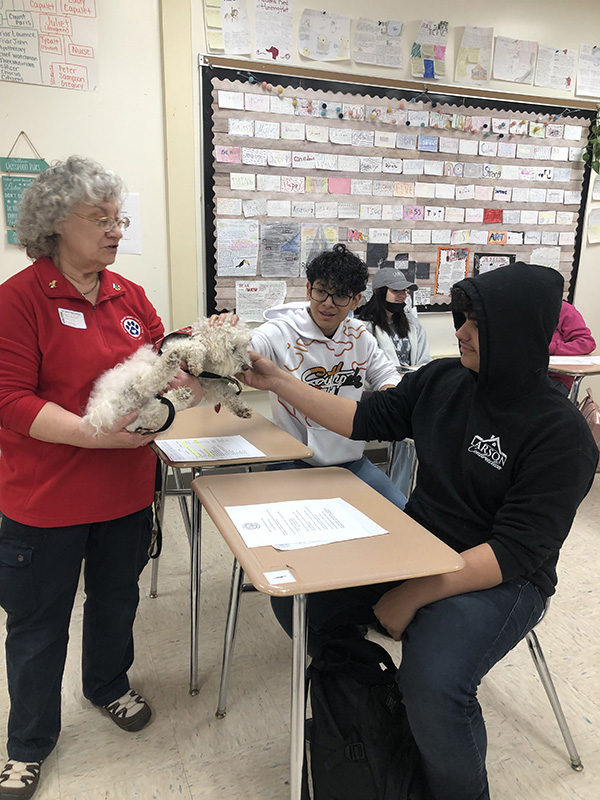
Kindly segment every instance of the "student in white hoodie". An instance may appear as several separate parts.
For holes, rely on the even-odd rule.
[[[250,348],[274,361],[277,365],[313,387],[359,401],[367,384],[374,390],[383,390],[396,385],[400,378],[396,368],[379,347],[376,340],[359,320],[347,315],[356,309],[368,281],[368,270],[363,261],[341,244],[336,244],[332,250],[321,253],[306,267],[307,287],[307,302],[285,304],[267,310],[264,315],[266,322],[254,331]],[[306,461],[294,462],[293,467],[336,465],[347,468],[400,508],[404,507],[407,497],[364,454],[364,442],[352,441],[321,426],[275,395],[271,394],[272,417],[279,426],[313,450],[314,457]]]

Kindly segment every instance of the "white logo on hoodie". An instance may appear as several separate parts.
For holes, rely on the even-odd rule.
[[[492,436],[488,439],[484,439],[476,434],[468,448],[468,452],[474,453],[496,469],[500,470],[505,465],[507,457],[501,448],[499,436]]]

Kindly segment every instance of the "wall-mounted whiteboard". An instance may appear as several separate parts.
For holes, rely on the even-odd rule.
[[[246,318],[260,318],[260,304],[305,298],[305,266],[315,255],[341,241],[365,260],[371,272],[383,266],[395,265],[420,286],[414,302],[423,310],[446,310],[453,282],[516,260],[556,267],[564,275],[566,296],[573,296],[589,172],[581,158],[593,112],[511,102],[426,94],[417,97],[409,91],[201,66],[203,107],[208,310],[247,308]]]

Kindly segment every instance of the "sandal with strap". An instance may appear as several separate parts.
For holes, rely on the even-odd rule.
[[[152,711],[150,707],[143,697],[131,688],[126,694],[112,702],[102,707],[103,709],[120,728],[129,732],[137,732],[147,725],[152,715]]]
[[[32,797],[37,788],[39,780],[42,761],[24,762],[9,759],[0,774],[0,800],[27,800]]]

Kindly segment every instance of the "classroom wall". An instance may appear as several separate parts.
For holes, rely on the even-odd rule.
[[[0,154],[6,155],[20,130],[25,130],[46,160],[63,159],[73,152],[91,156],[123,176],[130,191],[140,193],[143,255],[119,255],[115,269],[143,285],[169,328],[187,323],[204,310],[200,162],[201,119],[198,109],[198,54],[206,52],[202,0],[102,0],[99,9],[99,91],[81,92],[31,85],[0,82]],[[535,39],[545,44],[578,48],[580,42],[591,43],[591,33],[600,30],[600,4],[584,0],[548,0],[526,4],[519,0],[475,5],[459,0],[450,6],[441,0],[424,0],[418,12],[428,19],[448,17],[452,27],[448,47],[448,64],[452,66],[464,24],[493,25],[496,34]],[[600,245],[583,246],[575,302],[600,342]],[[430,314],[421,316],[435,355],[456,352],[449,314]],[[409,68],[399,71],[345,62],[324,65],[293,54],[292,66],[391,77],[410,81]],[[327,9],[359,17],[362,12],[381,19],[402,16],[393,0],[378,0],[366,10],[361,0],[328,0]],[[27,265],[25,253],[7,244],[4,232],[0,246],[0,281]],[[491,81],[489,88],[501,92],[548,96],[561,103],[561,98],[551,90]],[[405,62],[421,16],[405,16]],[[305,4],[295,3],[295,28]],[[22,143],[14,155],[32,155]],[[248,2],[251,18],[254,3]],[[567,106],[573,97],[562,99]]]
[[[463,25],[493,26],[495,35],[536,40],[545,45],[578,48],[580,43],[592,43],[590,37],[600,30],[600,3],[578,0],[566,3],[561,0],[525,3],[520,0],[505,0],[500,4],[484,3],[474,4],[465,0],[456,0],[450,5],[444,0],[422,0],[417,13],[408,6],[402,7],[392,0],[376,0],[366,8],[362,0],[328,0],[321,8],[331,12],[345,13],[355,19],[363,15],[381,19],[400,19],[404,21],[404,69],[397,70],[345,61],[323,63],[300,57],[296,50],[292,52],[291,66],[309,69],[393,78],[403,81],[413,81],[409,67],[410,45],[422,19],[448,19],[451,26],[447,51],[447,77],[439,82],[453,84],[455,54],[459,48]],[[600,342],[600,245],[583,246],[575,302]],[[450,314],[421,314],[420,319],[427,332],[433,354],[455,354],[456,350]],[[508,94],[532,95],[551,98],[566,105],[575,101],[572,94],[562,98],[553,90],[491,80],[480,92],[485,96],[486,89]],[[207,53],[202,3],[192,4],[193,44],[198,52]],[[294,27],[296,31],[304,7],[316,7],[308,3],[296,2],[294,12]],[[254,6],[250,1],[247,8],[252,21]],[[435,82],[428,81],[431,90]]]
[[[142,248],[142,255],[119,255],[115,267],[117,271],[144,286],[151,300],[165,320],[169,320],[169,271],[167,252],[161,41],[159,3],[152,0],[104,0],[97,4],[99,33],[99,88],[95,93],[0,81],[0,155],[6,156],[20,131],[24,130],[42,156],[49,162],[76,154],[92,157],[121,175],[130,191],[140,193]],[[15,246],[7,244],[3,226],[0,248],[0,282],[31,263],[24,252]],[[27,157],[35,156],[21,139],[13,155]]]

